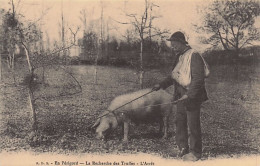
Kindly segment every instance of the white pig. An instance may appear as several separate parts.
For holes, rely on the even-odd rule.
[[[126,142],[128,141],[129,124],[130,122],[139,123],[148,123],[159,122],[160,126],[160,133],[163,129],[163,138],[167,137],[169,122],[169,117],[172,111],[173,106],[172,101],[173,98],[172,95],[163,90],[155,91],[144,96],[126,105],[121,108],[114,111],[113,110],[123,105],[128,102],[137,98],[151,91],[151,89],[145,89],[131,93],[122,95],[115,98],[111,103],[107,110],[102,113],[100,117],[92,127],[99,126],[96,128],[97,138],[102,140],[111,130],[116,128],[118,125],[123,124],[124,130],[124,136],[123,141]]]

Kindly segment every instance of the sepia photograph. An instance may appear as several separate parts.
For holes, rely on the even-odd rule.
[[[0,0],[0,166],[203,166],[260,166],[260,0],[254,0]]]

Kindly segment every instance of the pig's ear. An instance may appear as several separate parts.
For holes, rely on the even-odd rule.
[[[100,124],[100,118],[98,118],[95,123],[91,128],[94,128]]]

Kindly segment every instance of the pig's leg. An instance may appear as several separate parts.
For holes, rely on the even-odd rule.
[[[160,134],[163,133],[164,129],[164,123],[163,118],[160,118],[159,123],[159,132]]]
[[[121,130],[121,134],[124,135],[124,123],[121,125],[120,126]],[[121,137],[121,139],[122,139],[122,138]]]
[[[128,138],[129,128],[129,123],[130,122],[126,121],[124,123],[124,135],[123,142],[128,142]]]
[[[163,124],[164,127],[163,129],[164,131],[163,130],[164,134],[162,138],[165,139],[168,137],[168,133],[169,123],[169,117],[168,116],[164,116],[163,119],[163,123],[164,125]]]

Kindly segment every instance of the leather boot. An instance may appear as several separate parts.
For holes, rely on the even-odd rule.
[[[189,153],[189,149],[187,148],[181,148],[178,154],[178,157],[182,157],[187,154]]]
[[[190,153],[187,154],[183,156],[183,161],[199,161],[197,160],[201,159],[201,155],[196,155],[190,152]]]

